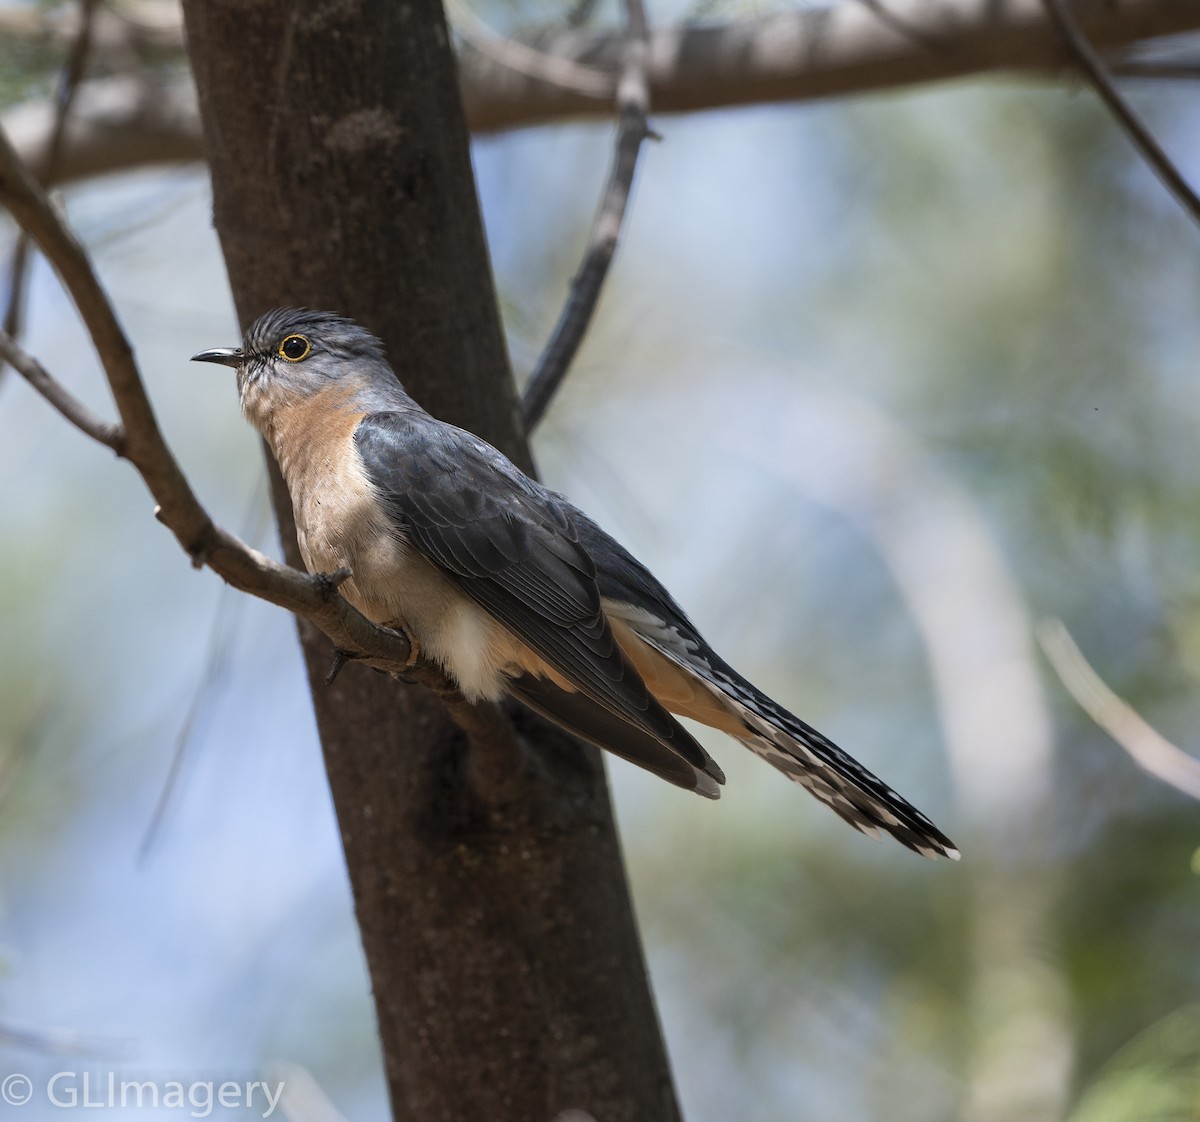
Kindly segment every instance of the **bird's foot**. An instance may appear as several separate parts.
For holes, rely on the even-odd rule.
[[[383,626],[403,634],[408,641],[410,648],[410,653],[408,658],[401,668],[403,672],[410,672],[416,668],[422,657],[420,645],[416,637],[404,621],[398,619],[384,623]]]

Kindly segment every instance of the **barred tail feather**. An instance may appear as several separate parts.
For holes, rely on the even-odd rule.
[[[932,858],[942,855],[956,861],[960,855],[953,843],[921,812],[823,736],[784,711],[794,732],[775,723],[726,693],[727,700],[740,715],[747,731],[737,739],[809,792],[861,832],[878,839],[883,831],[919,854]]]
[[[924,815],[827,738],[762,693],[708,647],[689,622],[662,591],[660,606],[672,609],[664,619],[645,608],[620,600],[605,600],[604,607],[619,643],[658,699],[669,710],[727,732],[808,791],[858,830],[877,839],[883,831],[917,853],[928,857],[945,856],[956,861],[960,855],[953,843]]]

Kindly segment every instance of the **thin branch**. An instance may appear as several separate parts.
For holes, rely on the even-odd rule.
[[[6,135],[0,130],[0,201],[36,243],[60,276],[82,318],[100,358],[122,422],[121,454],[134,465],[159,505],[155,513],[197,565],[206,564],[230,584],[310,619],[342,650],[371,666],[394,672],[407,666],[412,650],[406,635],[374,625],[337,593],[337,581],[326,575],[310,575],[277,563],[214,524],[197,499],[160,432],[130,346],[82,246],[52,206],[43,189],[17,157]],[[94,423],[82,427],[79,412],[58,394],[56,408],[86,432],[101,439]],[[436,668],[421,665],[414,676],[444,682]],[[24,356],[7,341],[9,357],[24,360]],[[58,385],[51,379],[42,386]]]
[[[1108,687],[1086,660],[1060,619],[1047,619],[1037,627],[1037,639],[1065,688],[1096,724],[1110,735],[1145,771],[1191,797],[1200,799],[1200,762],[1165,739],[1134,710]]]
[[[92,42],[93,18],[97,0],[79,0],[79,26],[68,55],[57,91],[55,115],[43,158],[38,168],[38,173],[43,182],[53,182],[61,157],[66,127],[85,71]],[[23,327],[30,258],[29,238],[22,230],[18,235],[10,261],[7,305],[0,328],[7,335],[16,338],[20,336]],[[0,378],[6,367],[0,362]]]
[[[124,456],[125,439],[121,425],[103,421],[47,372],[39,362],[23,350],[7,332],[0,330],[0,360],[13,368],[68,421],[91,438],[108,447],[119,456]]]
[[[612,98],[616,79],[611,73],[540,51],[524,43],[501,35],[488,26],[463,0],[445,0],[445,6],[455,31],[476,50],[515,72],[588,97],[607,101]]]
[[[23,231],[19,231],[9,260],[7,287],[7,304],[0,328],[3,333],[13,339],[18,338],[23,332],[25,317],[27,286],[30,258],[30,245],[28,237]],[[8,370],[7,362],[0,355],[0,382]]]
[[[552,334],[522,395],[522,411],[526,433],[534,430],[567,373],[594,314],[621,232],[641,145],[651,135],[647,123],[650,104],[648,80],[649,34],[643,0],[623,0],[626,28],[625,58],[616,91],[619,120],[611,167],[583,261],[571,285],[569,295]]]
[[[1064,0],[1044,0],[1048,14],[1074,59],[1144,159],[1193,220],[1200,225],[1200,199],[1176,166],[1117,88],[1104,62],[1080,29]]]

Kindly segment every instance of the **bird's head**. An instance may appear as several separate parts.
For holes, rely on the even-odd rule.
[[[375,336],[352,321],[333,313],[294,309],[278,309],[260,316],[246,332],[241,347],[204,350],[192,356],[193,361],[219,363],[235,369],[243,413],[265,436],[277,412],[335,387],[346,391],[344,397],[370,398],[393,393],[400,388],[384,357],[382,344]]]

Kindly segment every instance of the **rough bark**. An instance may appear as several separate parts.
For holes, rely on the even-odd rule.
[[[480,798],[468,778],[472,760],[464,737],[433,694],[350,665],[331,689],[321,683],[331,655],[326,639],[300,628],[373,989],[395,1118],[535,1122],[576,1107],[605,1122],[679,1117],[634,925],[602,768],[595,755],[528,717],[516,718],[523,752],[512,798]],[[377,331],[409,390],[436,414],[478,432],[526,464],[470,167],[467,134],[441,9],[435,0],[299,6],[277,1],[189,0],[184,9],[214,185],[215,220],[242,322],[275,305],[296,304],[340,310]],[[280,507],[285,551],[297,561],[286,501]]]

